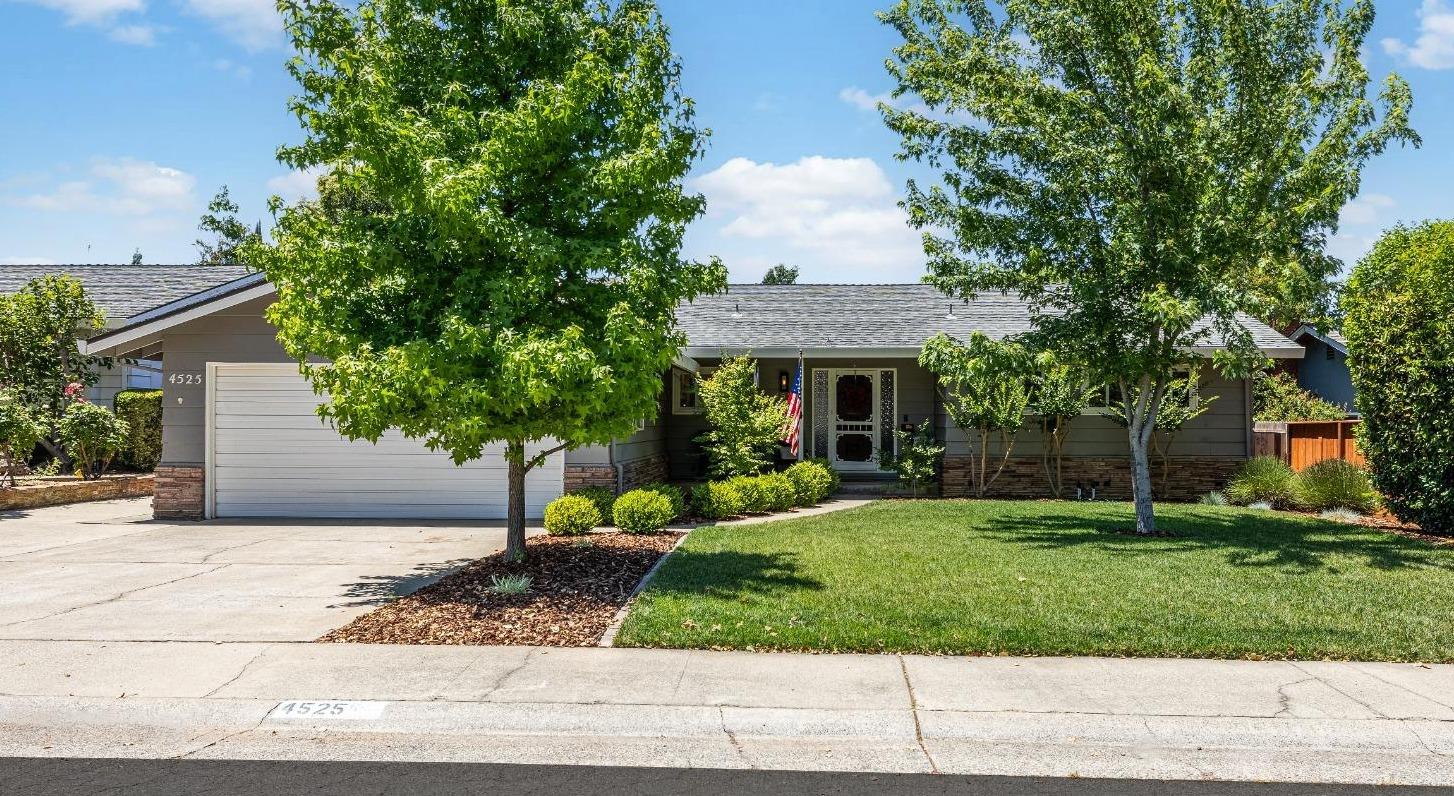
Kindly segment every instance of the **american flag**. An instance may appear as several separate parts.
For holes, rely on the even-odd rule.
[[[803,362],[801,354],[798,361],[797,372],[790,392],[788,396],[787,419],[785,430],[785,441],[794,459],[800,457],[801,443],[801,424],[803,413]]]

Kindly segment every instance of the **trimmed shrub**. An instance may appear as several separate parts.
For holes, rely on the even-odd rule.
[[[17,398],[7,392],[0,392],[0,485],[15,485],[15,473],[25,465],[27,458],[44,434],[44,429],[25,405]]]
[[[574,491],[570,494],[587,498],[594,503],[602,519],[600,524],[609,524],[613,522],[613,509],[617,496],[614,490],[604,487],[585,487]]]
[[[793,484],[797,495],[797,503],[801,506],[812,506],[824,500],[833,490],[833,476],[829,468],[816,461],[801,461],[787,468],[784,474]]]
[[[841,487],[841,476],[832,466],[828,459],[820,458],[811,458],[804,461],[820,466],[828,476],[830,480],[828,495],[836,493]]]
[[[728,480],[727,484],[738,494],[738,511],[733,513],[758,514],[766,513],[771,510],[769,504],[769,497],[763,487],[761,476],[739,476]]]
[[[792,481],[782,473],[773,473],[758,477],[759,487],[764,494],[764,498],[768,511],[775,512],[789,511],[797,504],[797,493]]]
[[[128,424],[129,430],[125,446],[120,455],[120,463],[124,466],[136,470],[148,472],[154,470],[161,458],[162,442],[162,390],[127,389],[116,394],[114,402],[116,416]]]
[[[673,519],[684,517],[687,509],[687,503],[686,498],[681,488],[671,484],[659,483],[641,487],[646,491],[655,492],[664,496],[670,501],[673,513]]]
[[[736,487],[729,483],[720,481],[698,484],[692,488],[692,501],[695,512],[702,518],[710,520],[719,520],[744,513],[742,498]]]
[[[60,440],[74,461],[78,474],[85,479],[94,480],[102,475],[118,452],[124,448],[129,430],[125,422],[117,418],[112,411],[104,407],[86,402],[75,402],[67,407],[58,425]]]
[[[1454,221],[1436,221],[1411,228],[1402,226],[1389,230],[1353,270],[1342,299],[1351,372],[1362,419],[1357,431],[1360,448],[1371,468],[1373,484],[1390,510],[1399,518],[1434,533],[1454,532]]]
[[[1294,494],[1299,505],[1310,510],[1347,509],[1365,514],[1370,513],[1376,508],[1378,498],[1368,473],[1361,468],[1346,461],[1330,459],[1318,462],[1297,473],[1293,481]]]
[[[1296,505],[1296,496],[1293,484],[1294,474],[1289,465],[1277,458],[1264,456],[1249,460],[1238,474],[1231,479],[1224,490],[1227,498],[1236,504],[1249,506],[1261,502],[1280,507],[1290,507]]]
[[[616,500],[613,511],[616,527],[629,533],[649,533],[663,530],[672,520],[674,516],[671,500],[661,493],[644,489],[636,489],[623,494]]]
[[[544,527],[550,535],[584,535],[602,523],[603,519],[596,503],[588,497],[578,494],[568,494],[556,499],[547,505],[544,512]]]
[[[1332,404],[1301,388],[1294,377],[1287,373],[1272,374],[1262,371],[1253,375],[1254,418],[1259,421],[1284,422],[1311,420],[1329,421],[1346,419],[1348,412],[1343,408]]]

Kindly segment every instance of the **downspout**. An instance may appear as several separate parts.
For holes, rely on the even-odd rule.
[[[624,465],[617,461],[616,450],[617,440],[613,438],[608,446],[608,458],[615,472],[616,484],[616,492],[618,495],[624,493]]]

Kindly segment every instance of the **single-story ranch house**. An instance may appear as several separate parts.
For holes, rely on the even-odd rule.
[[[403,436],[386,436],[376,445],[345,440],[315,417],[318,399],[279,346],[263,313],[276,294],[260,273],[137,313],[124,325],[88,341],[89,352],[121,356],[160,351],[164,369],[163,455],[157,474],[155,514],[170,518],[232,517],[499,518],[505,514],[505,472],[503,459],[493,454],[461,467]],[[884,479],[876,453],[894,444],[894,429],[929,422],[948,446],[942,487],[946,496],[966,493],[966,438],[948,421],[934,376],[916,364],[920,345],[940,330],[962,337],[977,329],[997,337],[1029,329],[1027,307],[1019,299],[991,294],[967,303],[953,302],[925,285],[743,285],[680,307],[679,321],[690,342],[663,378],[662,411],[630,438],[556,454],[527,481],[527,512],[539,517],[546,503],[568,490],[591,484],[622,490],[661,479],[694,479],[704,472],[703,454],[692,439],[705,430],[694,382],[725,355],[751,353],[758,361],[762,388],[786,394],[800,348],[806,361],[805,453],[828,460],[848,478]],[[1179,434],[1172,454],[1168,498],[1190,498],[1220,485],[1252,452],[1249,383],[1214,378],[1200,392],[1218,399]],[[1067,483],[1094,486],[1101,497],[1129,496],[1126,433],[1093,409],[1074,426],[1067,446]],[[1038,435],[1027,429],[995,492],[1015,496],[1046,495]],[[1305,349],[1250,317],[1245,322],[1269,358],[1299,358]]]

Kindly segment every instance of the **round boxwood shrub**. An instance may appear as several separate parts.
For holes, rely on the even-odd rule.
[[[1367,471],[1344,460],[1329,459],[1315,463],[1297,474],[1292,482],[1296,501],[1302,507],[1316,511],[1335,509],[1349,509],[1366,514],[1372,512],[1377,504],[1378,498]]]
[[[660,483],[641,487],[646,491],[655,492],[664,496],[670,501],[673,513],[673,519],[684,517],[687,509],[686,497],[680,487],[669,484]]]
[[[1371,467],[1373,482],[1388,508],[1399,518],[1435,533],[1454,532],[1454,221],[1439,221],[1390,230],[1353,270],[1342,299],[1349,352],[1348,362],[1362,419],[1357,431],[1360,448]]]
[[[814,505],[825,499],[833,490],[833,475],[830,469],[820,462],[810,460],[796,463],[788,468],[783,474],[793,483],[797,496],[797,502],[801,507]]]
[[[674,514],[670,498],[658,492],[643,489],[635,489],[618,496],[614,506],[615,525],[620,529],[629,533],[649,533],[662,530],[673,520]]]
[[[821,468],[822,472],[826,473],[829,479],[829,487],[825,497],[835,493],[841,488],[841,476],[832,466],[831,462],[827,459],[823,458],[812,458],[805,460],[809,463],[814,464]]]
[[[740,514],[744,512],[742,498],[736,487],[727,482],[719,481],[699,484],[692,488],[692,501],[695,512],[702,518],[710,520],[720,520]]]
[[[1279,507],[1290,507],[1296,505],[1296,497],[1293,486],[1294,474],[1289,465],[1277,458],[1264,456],[1251,459],[1243,467],[1240,472],[1231,479],[1224,490],[1225,496],[1235,504],[1249,506],[1255,503],[1264,503]]]
[[[602,519],[601,524],[612,523],[613,509],[617,496],[614,490],[604,487],[585,487],[569,493],[573,495],[583,497],[593,501]]]
[[[735,513],[758,514],[766,513],[771,510],[769,504],[769,497],[763,487],[760,476],[738,476],[728,480],[728,484],[735,490],[738,496],[738,509]]]
[[[780,472],[759,476],[759,487],[764,494],[764,498],[768,511],[780,512],[792,509],[797,504],[797,493],[792,481],[785,475]]]
[[[568,494],[556,499],[546,506],[544,514],[544,525],[547,532],[552,535],[584,535],[602,523],[602,517],[595,502],[585,496],[578,494]]]

